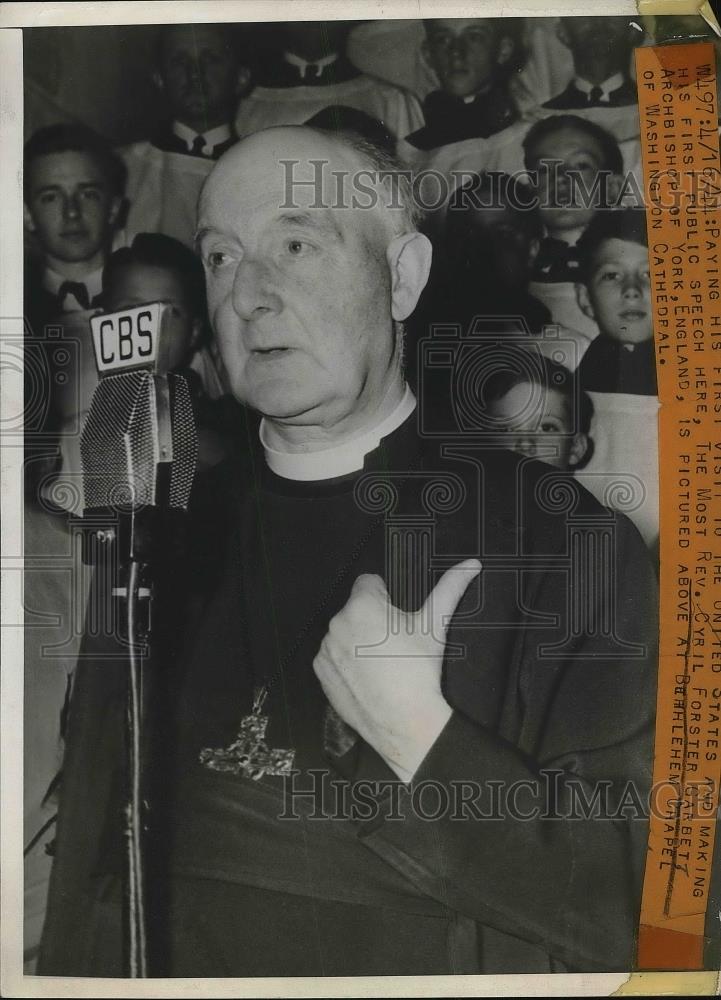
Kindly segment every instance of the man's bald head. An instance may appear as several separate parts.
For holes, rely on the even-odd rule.
[[[239,185],[244,177],[256,180],[260,169],[268,185],[279,192],[279,207],[318,210],[325,207],[374,215],[390,238],[416,230],[422,214],[414,199],[409,175],[388,152],[354,133],[333,132],[306,126],[281,126],[255,133],[241,140],[223,156],[206,182],[199,204],[199,216],[202,220],[204,206],[217,188],[226,184],[227,177]]]
[[[197,243],[205,265],[211,318],[234,395],[281,426],[322,428],[324,435],[362,425],[386,396],[389,385],[400,378],[400,344],[394,322],[405,319],[413,309],[428,277],[431,244],[415,230],[413,210],[397,193],[394,174],[381,175],[378,164],[394,166],[387,155],[361,140],[304,127],[280,127],[253,134],[239,142],[219,160],[204,186],[199,205]]]

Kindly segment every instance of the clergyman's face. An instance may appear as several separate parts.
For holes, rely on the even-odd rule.
[[[200,202],[197,243],[205,266],[210,317],[231,390],[237,399],[279,423],[333,427],[367,407],[388,372],[395,350],[390,301],[390,275],[385,253],[383,220],[377,211],[348,208],[311,207],[317,197],[313,186],[296,187],[290,201],[282,159],[296,161],[293,177],[307,179],[315,175],[308,159],[325,159],[331,169],[359,170],[356,154],[310,130],[278,128],[246,138],[221,159],[206,184]]]
[[[95,258],[102,254],[109,240],[121,200],[113,195],[103,171],[92,154],[80,151],[65,151],[41,156],[30,163],[26,212],[26,225],[35,235],[42,250],[50,260],[66,263],[95,263]]]

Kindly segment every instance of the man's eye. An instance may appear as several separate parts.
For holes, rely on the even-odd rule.
[[[53,192],[47,192],[39,196],[39,204],[47,205],[51,204],[57,200],[57,194]]]
[[[601,281],[612,282],[618,280],[620,276],[620,272],[613,270],[604,271],[601,275]]]
[[[97,189],[87,189],[83,191],[83,196],[85,200],[94,201],[100,200],[101,196],[101,192]]]
[[[301,256],[310,249],[310,245],[303,240],[295,239],[291,239],[287,243],[288,252],[293,256]]]
[[[556,433],[560,430],[553,422],[545,421],[541,423],[540,430],[544,433]]]
[[[231,256],[223,250],[214,250],[209,252],[205,256],[205,265],[212,271],[217,271],[229,262]]]

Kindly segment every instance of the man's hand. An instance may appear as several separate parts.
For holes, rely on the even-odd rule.
[[[392,769],[406,782],[410,780],[453,712],[441,693],[442,669],[448,623],[469,584],[480,573],[481,565],[477,559],[468,559],[445,572],[420,611],[405,613],[393,607],[383,580],[378,575],[362,575],[356,580],[346,606],[332,619],[314,662],[314,668],[328,700],[341,718],[381,755]],[[390,624],[393,619],[396,626],[391,634]]]

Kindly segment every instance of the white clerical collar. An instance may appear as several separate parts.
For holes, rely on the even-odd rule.
[[[230,124],[225,123],[203,132],[199,133],[178,121],[173,121],[172,126],[173,133],[185,143],[189,152],[192,151],[195,140],[201,135],[206,142],[202,149],[203,155],[210,156],[215,147],[227,141],[231,138]]]
[[[339,57],[338,53],[334,53],[320,59],[308,61],[293,53],[286,51],[283,55],[284,60],[297,68],[302,79],[308,77],[320,77],[324,69],[328,66],[337,61]],[[312,66],[312,71],[308,71]]]
[[[348,475],[363,468],[366,455],[378,447],[381,440],[400,426],[416,408],[416,398],[407,384],[404,394],[398,405],[381,423],[353,438],[333,447],[311,452],[284,452],[271,448],[267,443],[265,418],[261,421],[259,433],[268,466],[276,474],[284,478],[299,481],[320,481]]]
[[[42,284],[44,289],[54,295],[58,295],[61,286],[67,281],[85,285],[90,303],[102,293],[102,278],[103,268],[101,267],[79,278],[70,279],[59,274],[48,266],[43,273]],[[83,310],[84,306],[78,302],[72,294],[68,293],[65,304],[61,304],[62,310],[66,312]]]
[[[624,83],[624,78],[622,73],[618,72],[609,77],[600,84],[593,84],[578,75],[574,79],[574,84],[576,88],[588,96],[596,86],[602,91],[601,97],[599,99],[601,102],[608,103],[610,98],[610,93],[622,87]]]

